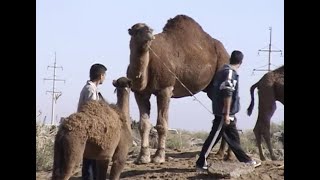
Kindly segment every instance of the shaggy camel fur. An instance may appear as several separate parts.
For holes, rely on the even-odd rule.
[[[55,139],[54,150],[54,159],[52,180],[68,180],[73,174],[76,167],[80,162],[83,157],[97,160],[98,180],[105,180],[109,162],[112,160],[113,162],[110,174],[110,179],[119,179],[122,170],[123,170],[127,156],[128,151],[132,144],[132,140],[129,113],[129,96],[131,84],[131,81],[124,77],[123,77],[112,83],[116,87],[118,100],[116,105],[101,101],[90,101],[81,107],[80,111],[71,115],[63,121],[59,128],[58,132]]]
[[[201,26],[196,21],[189,17],[184,15],[178,15],[172,19],[168,20],[161,33],[154,35],[152,34],[153,30],[144,23],[138,23],[132,26],[128,31],[131,37],[130,44],[130,63],[127,70],[127,75],[133,82],[132,90],[139,108],[140,114],[140,133],[142,142],[139,156],[136,161],[137,164],[151,162],[149,146],[150,119],[150,95],[155,95],[157,99],[157,121],[156,128],[158,132],[158,147],[156,152],[152,159],[154,163],[165,162],[165,145],[168,127],[168,113],[170,98],[178,98],[192,96],[188,91],[177,79],[177,78],[194,94],[205,90],[213,78],[216,72],[220,67],[229,62],[229,55],[221,42],[213,38],[203,30]]]
[[[271,156],[271,160],[277,160],[275,156],[272,149],[270,137],[270,124],[271,118],[274,113],[276,109],[276,101],[280,101],[284,106],[284,66],[279,67],[281,68],[276,69],[265,74],[258,82],[251,86],[250,90],[251,98],[251,102],[247,110],[247,114],[251,116],[254,105],[254,90],[257,86],[258,90],[259,101],[258,114],[258,118],[255,126],[253,130],[256,138],[258,149],[259,149],[260,159],[264,161],[265,159],[262,150],[261,144],[262,136],[264,137],[266,143]]]

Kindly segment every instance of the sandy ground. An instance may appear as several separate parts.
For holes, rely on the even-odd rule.
[[[131,154],[121,175],[121,179],[127,180],[150,179],[205,179],[214,179],[212,176],[205,172],[200,173],[195,171],[195,165],[196,157],[199,153],[201,147],[197,147],[195,148],[186,149],[181,151],[167,150],[166,155],[167,160],[165,163],[157,164],[151,164],[137,165],[133,163],[133,162],[137,155],[136,153]],[[284,161],[272,161],[268,160],[262,162],[261,166],[255,168],[255,170],[249,174],[242,175],[234,179],[241,180],[280,180],[284,179]],[[36,175],[37,180],[49,180],[51,177],[51,171],[45,172],[41,172],[37,172]],[[223,161],[216,158],[214,150],[210,155],[208,159],[208,163],[213,163],[217,161]],[[81,180],[81,171],[79,168],[78,171],[70,180]],[[258,155],[251,155],[253,158],[258,159]],[[109,166],[108,170],[109,172],[111,168]]]

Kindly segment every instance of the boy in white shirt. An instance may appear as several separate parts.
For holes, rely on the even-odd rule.
[[[86,84],[81,91],[77,111],[79,112],[82,105],[86,103],[87,101],[91,100],[95,100],[99,101],[103,99],[98,90],[97,87],[104,82],[105,78],[105,74],[107,70],[107,69],[104,65],[100,64],[93,64],[90,69],[90,80],[88,80]],[[83,158],[82,171],[82,180],[87,180],[91,179],[90,176],[92,176],[94,180],[96,180],[96,162],[95,160]],[[90,173],[90,168],[92,168],[92,170]]]

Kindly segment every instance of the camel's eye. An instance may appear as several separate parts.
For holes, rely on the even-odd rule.
[[[140,32],[145,33],[152,33],[153,31],[154,30],[148,27],[144,27],[143,30],[142,28]]]

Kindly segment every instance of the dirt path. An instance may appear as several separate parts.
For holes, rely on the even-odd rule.
[[[160,164],[155,164],[135,165],[133,161],[137,155],[130,155],[124,170],[121,175],[121,179],[128,180],[153,179],[190,179],[188,180],[197,179],[213,179],[209,174],[196,172],[195,167],[196,156],[199,152],[200,148],[192,149],[185,150],[181,152],[175,151],[167,151],[167,162]],[[280,180],[284,179],[284,174],[283,161],[264,161],[262,165],[256,168],[252,173],[244,175],[235,180]],[[51,176],[51,172],[37,172],[37,180],[48,180]],[[215,152],[213,151],[208,158],[208,162],[214,163],[216,161],[222,161],[215,158]],[[81,180],[81,173],[80,168],[77,173],[70,180]]]

